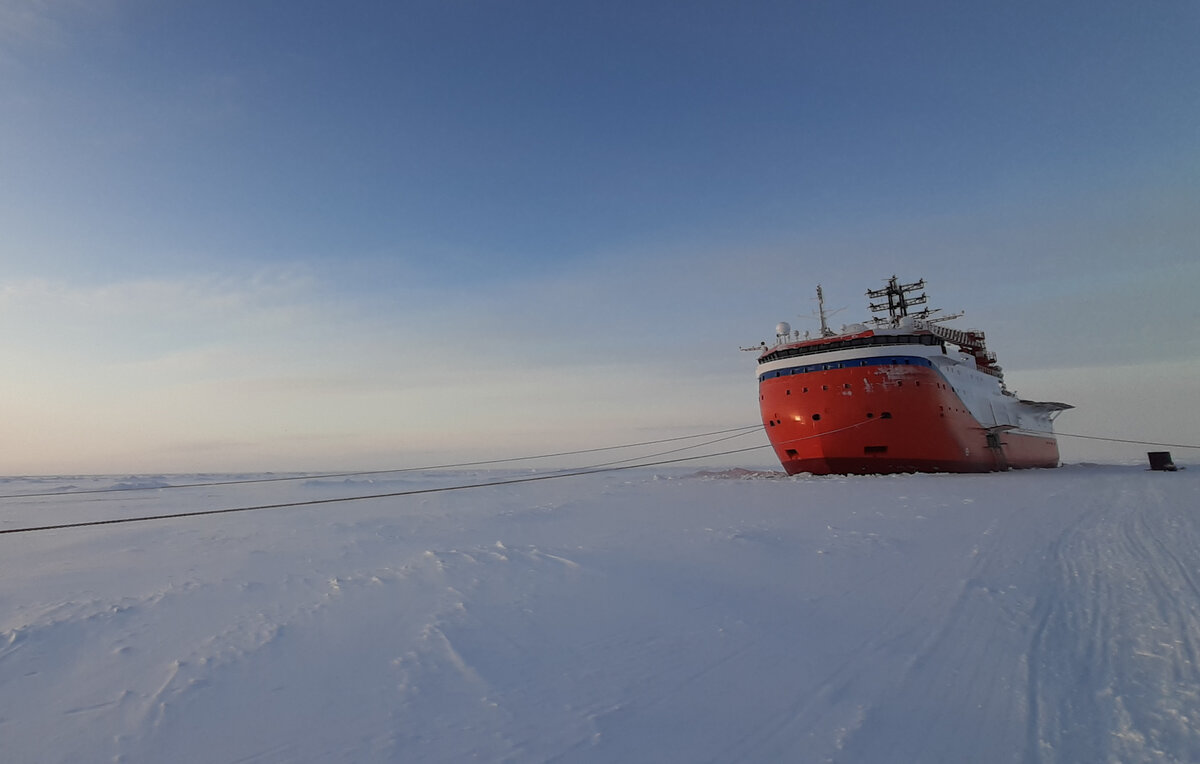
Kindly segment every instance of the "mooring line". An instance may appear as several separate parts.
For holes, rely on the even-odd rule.
[[[90,527],[248,512],[263,510],[291,508],[448,492],[509,485],[613,472],[632,469],[664,465],[747,452],[769,447],[765,444],[757,446],[709,454],[691,456],[636,464],[584,469],[574,471],[528,476],[476,483],[416,489],[358,496],[328,498],[240,507],[161,514],[5,529],[0,529],[0,534],[15,534]]]
[[[313,480],[391,474],[482,466],[536,460],[640,447],[731,433],[745,433],[762,427],[761,423],[693,435],[673,437],[634,443],[550,453],[446,464],[352,472],[307,474],[287,476],[145,486],[120,486],[96,489],[55,491],[0,495],[0,499],[69,496],[140,491],[256,484],[305,480]]]

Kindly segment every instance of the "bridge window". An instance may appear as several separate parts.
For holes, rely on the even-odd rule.
[[[762,358],[762,362],[767,362],[787,358],[826,352],[831,350],[850,349],[875,345],[903,345],[908,344],[931,345],[939,344],[940,340],[932,335],[875,335],[869,337],[820,343],[801,347],[790,347],[771,352]]]

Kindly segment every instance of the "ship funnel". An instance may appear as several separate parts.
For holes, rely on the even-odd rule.
[[[779,322],[776,327],[776,336],[782,336],[790,334],[792,330],[790,324],[787,322]]]

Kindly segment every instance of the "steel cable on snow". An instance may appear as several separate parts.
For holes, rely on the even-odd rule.
[[[262,510],[292,508],[359,501],[476,489],[606,473],[624,470],[685,462],[700,459],[748,452],[770,447],[765,444],[735,450],[627,465],[592,468],[585,468],[569,472],[560,472],[457,485],[415,489],[358,496],[317,499],[240,507],[168,513],[161,514],[5,529],[0,529],[0,535],[90,527],[248,512]]]
[[[552,458],[625,449],[725,434],[732,432],[744,434],[762,427],[761,423],[711,432],[625,444],[550,453],[446,464],[364,471],[310,474],[147,486],[121,486],[97,489],[57,491],[0,495],[0,499],[47,497],[142,491],[243,485],[304,480],[312,480],[392,474],[472,467]]]
[[[749,452],[772,447],[765,444],[711,453],[646,462],[642,460],[739,437],[757,429],[756,426],[735,429],[747,431],[705,443],[648,456],[638,457],[634,464],[611,463],[555,472],[467,484],[415,489],[357,496],[316,499],[240,507],[170,513],[6,529],[0,529],[0,535],[67,529],[248,512],[262,510],[292,508],[377,499],[402,497],[517,484],[606,473],[632,469],[666,465]],[[852,425],[787,442],[792,442],[820,437],[864,425],[875,420],[863,420]],[[685,438],[656,440],[660,443]]]
[[[329,474],[128,488],[5,496],[0,498],[63,496],[120,491],[249,484],[292,480],[386,474],[500,463],[595,452],[663,443],[727,433],[736,433],[706,442],[635,458],[561,471],[466,484],[414,489],[356,496],[316,499],[239,507],[191,511],[4,529],[0,529],[0,535],[35,532],[248,512],[261,510],[293,508],[485,488],[583,476],[693,461],[700,459],[750,452],[773,446],[764,444],[712,453],[652,461],[642,460],[701,447],[747,435],[761,425],[754,425],[691,436],[684,436],[619,446],[613,446],[550,454],[419,468],[409,468]],[[1200,448],[1192,445],[1154,442],[1063,433],[1046,432],[1045,434],[1114,442],[1183,448]],[[869,419],[829,431],[786,441],[790,443],[822,437],[862,426],[878,420]]]
[[[1200,445],[1155,442],[1097,436],[1084,435],[1061,432],[1047,432],[1033,431],[1042,434],[1055,436],[1068,437],[1102,441],[1142,445],[1179,448],[1194,449],[1200,449]]]

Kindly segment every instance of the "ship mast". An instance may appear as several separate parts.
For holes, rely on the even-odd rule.
[[[874,324],[890,323],[894,326],[898,325],[901,318],[910,315],[908,307],[927,303],[927,296],[923,293],[911,297],[912,293],[925,288],[925,283],[923,279],[910,284],[899,284],[897,277],[893,275],[882,289],[866,291],[866,295],[873,299],[886,298],[886,302],[870,303],[868,308],[875,313],[888,312],[888,318],[877,316],[871,319]],[[927,318],[933,311],[926,308],[911,315],[915,318]]]
[[[869,303],[871,312],[880,313],[887,310],[888,318],[877,316],[871,319],[872,324],[880,325],[889,324],[893,327],[899,327],[902,318],[909,316],[923,321],[922,328],[941,339],[956,345],[964,352],[974,357],[977,369],[998,378],[1003,386],[1002,368],[996,363],[996,355],[987,350],[984,333],[977,330],[962,330],[941,326],[938,322],[960,317],[962,313],[931,319],[930,316],[941,310],[925,308],[915,313],[909,313],[909,307],[927,303],[927,296],[923,293],[913,296],[914,292],[925,288],[924,279],[902,285],[894,274],[882,289],[866,291],[867,296],[873,299],[886,298],[886,302]]]
[[[825,309],[822,286],[818,284],[816,290],[817,294],[821,334],[822,337],[829,337],[835,334],[828,326],[827,321],[827,315]]]

